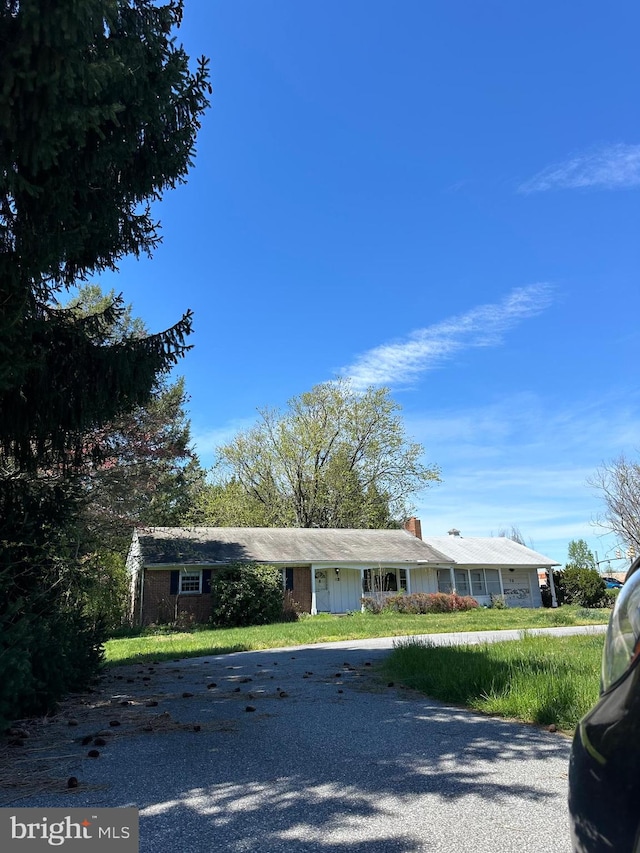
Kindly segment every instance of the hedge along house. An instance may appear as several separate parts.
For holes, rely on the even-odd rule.
[[[384,596],[400,593],[450,591],[473,595],[482,605],[490,603],[492,593],[504,595],[509,604],[532,607],[541,605],[536,569],[553,565],[553,561],[505,538],[471,539],[453,536],[422,540],[419,520],[410,518],[404,530],[357,530],[353,529],[162,527],[135,529],[127,560],[131,584],[131,615],[134,625],[168,622],[187,617],[196,622],[207,622],[211,611],[210,579],[215,569],[237,561],[274,564],[282,569],[283,585],[302,610],[314,614],[320,612],[343,613],[360,609],[363,595]]]

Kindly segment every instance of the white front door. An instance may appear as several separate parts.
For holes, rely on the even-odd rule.
[[[328,580],[327,571],[316,569],[315,574],[316,604],[317,612],[330,612],[330,594],[328,586]]]

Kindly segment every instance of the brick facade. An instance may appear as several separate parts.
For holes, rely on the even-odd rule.
[[[179,621],[191,622],[201,624],[208,622],[211,615],[211,593],[196,594],[184,593],[177,595],[170,594],[171,570],[151,570],[147,569],[144,574],[143,605],[143,624],[148,625],[154,623],[160,624]]]

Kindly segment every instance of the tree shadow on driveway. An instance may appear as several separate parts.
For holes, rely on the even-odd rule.
[[[19,805],[139,806],[141,851],[244,851],[308,853],[313,850],[341,853],[437,851],[568,851],[565,798],[569,740],[532,727],[485,717],[443,705],[411,691],[384,685],[372,672],[385,652],[323,648],[245,653],[157,665],[142,690],[159,698],[157,709],[184,724],[180,730],[146,732],[122,725],[97,762],[83,762],[77,773],[87,787],[72,797],[39,797]],[[135,691],[113,671],[102,689],[105,701],[121,702]]]

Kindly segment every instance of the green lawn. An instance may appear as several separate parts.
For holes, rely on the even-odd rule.
[[[520,641],[452,647],[435,647],[408,639],[395,649],[384,663],[384,675],[442,701],[460,705],[493,715],[544,725],[555,724],[559,729],[570,731],[598,698],[600,667],[604,637],[591,635],[554,638],[526,636]]]
[[[434,633],[530,628],[595,624],[608,622],[610,610],[587,610],[571,606],[564,606],[557,609],[483,609],[447,614],[412,615],[398,614],[354,614],[346,616],[321,615],[302,619],[295,623],[285,623],[247,628],[146,633],[140,636],[112,639],[105,644],[106,661],[109,665],[227,653],[236,651],[255,650],[342,640]]]

